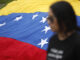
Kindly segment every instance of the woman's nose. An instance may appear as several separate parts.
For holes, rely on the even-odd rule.
[[[50,21],[48,19],[47,21],[50,26]]]

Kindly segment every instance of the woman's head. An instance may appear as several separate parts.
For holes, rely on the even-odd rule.
[[[49,14],[48,18],[48,22],[52,30],[52,31],[59,32],[70,32],[77,29],[77,23],[75,13],[72,7],[69,3],[64,1],[59,1],[61,2],[57,2],[55,3],[50,6],[49,13],[47,14]]]

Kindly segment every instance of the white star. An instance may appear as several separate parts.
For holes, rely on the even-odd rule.
[[[45,44],[48,44],[47,40],[49,39],[47,38],[43,40],[42,38],[41,41],[38,45],[41,45],[41,49]]]
[[[16,17],[14,20],[14,21],[18,21],[22,19],[24,17],[22,16],[18,16],[20,17]]]
[[[5,21],[4,23],[0,24],[0,28],[1,27],[7,24],[6,23]]]
[[[46,22],[46,18],[44,17],[41,18],[43,19],[39,22],[45,23]]]
[[[42,30],[42,32],[45,31],[45,35],[48,31],[48,30],[52,29],[51,28],[47,26],[44,27],[46,28]]]
[[[34,20],[38,15],[39,14],[34,14],[36,15],[33,15],[32,19]]]

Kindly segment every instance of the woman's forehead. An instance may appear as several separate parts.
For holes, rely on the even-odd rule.
[[[49,9],[48,14],[50,16],[54,16],[54,14],[51,9]]]

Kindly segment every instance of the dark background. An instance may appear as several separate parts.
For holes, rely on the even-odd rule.
[[[0,9],[4,7],[9,3],[13,1],[16,1],[14,0],[0,0]]]

